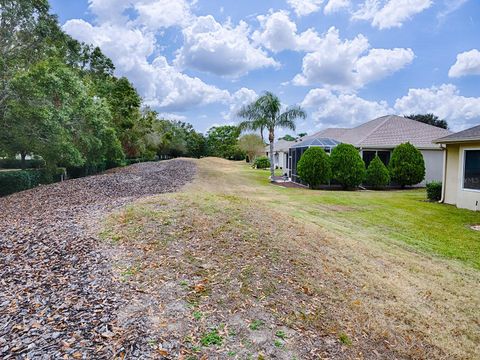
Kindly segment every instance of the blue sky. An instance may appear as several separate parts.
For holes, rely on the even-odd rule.
[[[287,0],[282,1],[152,0],[51,0],[52,11],[58,15],[64,30],[79,40],[98,45],[115,62],[117,75],[128,77],[138,89],[147,104],[166,117],[190,122],[201,132],[213,125],[237,123],[236,113],[241,106],[252,101],[265,90],[276,92],[285,105],[300,104],[308,111],[308,119],[298,123],[298,132],[312,132],[327,127],[350,127],[389,113],[402,114],[432,112],[448,120],[452,131],[480,124],[480,1],[470,0]]]

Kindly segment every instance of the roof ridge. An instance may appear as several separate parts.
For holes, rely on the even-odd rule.
[[[360,144],[376,131],[386,123],[392,115],[386,115],[384,120],[371,131],[364,137],[358,141],[358,145]],[[381,117],[377,118],[370,121],[374,121],[380,119],[381,119]],[[353,129],[349,129],[349,130],[353,130],[356,128],[351,128]],[[364,123],[363,125],[365,125]],[[361,124],[360,126],[362,126]]]

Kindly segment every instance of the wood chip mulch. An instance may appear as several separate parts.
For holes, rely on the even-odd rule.
[[[138,335],[131,331],[126,332],[118,326],[115,313],[126,302],[122,292],[127,291],[115,280],[106,254],[102,250],[94,231],[105,214],[114,209],[145,196],[175,191],[192,179],[195,173],[195,166],[191,161],[176,160],[166,162],[137,164],[111,173],[44,186],[0,199],[0,359],[100,359],[121,358],[127,353],[134,354]]]

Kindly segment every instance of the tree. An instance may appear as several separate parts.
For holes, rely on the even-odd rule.
[[[259,135],[253,134],[246,134],[239,138],[238,143],[239,148],[246,153],[249,162],[253,162],[256,157],[264,153],[265,144]]]
[[[366,176],[366,183],[376,189],[380,189],[386,187],[390,182],[390,176],[389,172],[387,168],[378,156],[375,157],[370,163],[367,169]]]
[[[423,181],[425,177],[425,162],[422,153],[413,145],[407,142],[408,143],[401,144],[396,147],[393,152],[389,163],[390,173],[392,180],[403,187],[417,184]]]
[[[207,137],[208,155],[213,156],[220,157],[228,159],[238,159],[239,152],[238,143],[238,138],[240,134],[240,130],[238,127],[229,125],[213,127],[207,131]]]
[[[437,127],[445,129],[448,129],[448,124],[446,120],[442,120],[437,116],[433,114],[429,113],[430,114],[416,114],[406,115],[403,117],[413,120],[427,124]]]
[[[301,133],[299,133],[298,136],[300,138],[307,136],[307,133],[305,132]]]
[[[279,140],[291,141],[295,141],[297,139],[291,135],[288,134],[283,137],[278,139]]]
[[[353,189],[360,185],[365,178],[366,171],[365,164],[358,151],[353,145],[347,144],[340,144],[332,150],[330,157],[333,179],[342,185],[344,189]]]
[[[87,88],[73,70],[57,59],[41,62],[24,71],[19,71],[11,83],[12,95],[7,100],[7,111],[3,121],[4,128],[0,135],[0,145],[11,155],[21,154],[23,168],[26,154],[33,154],[41,156],[50,168],[59,164],[75,167],[87,164],[95,165],[104,161],[109,161],[117,163],[123,159],[123,154],[115,131],[111,126],[111,115],[105,100],[89,97]]]
[[[264,128],[268,130],[269,134],[270,152],[270,164],[271,180],[274,176],[274,151],[275,129],[279,127],[294,130],[296,129],[295,120],[298,118],[306,119],[306,113],[301,107],[297,106],[289,108],[282,112],[280,99],[271,92],[267,92],[261,96],[254,102],[244,107],[239,111],[238,116],[245,119],[238,127],[242,130],[260,130]]]
[[[49,14],[50,9],[48,0],[19,0],[15,1],[7,0],[0,0],[0,120],[5,116],[7,98],[12,96],[10,83],[17,71],[21,71],[26,69],[37,62],[43,60],[52,54],[52,47],[48,44],[47,39],[52,40],[54,32],[60,32],[56,19],[53,15]]]
[[[205,138],[202,133],[198,133],[193,130],[189,132],[188,131],[186,140],[187,146],[187,155],[190,157],[199,158],[203,157],[207,155],[207,142]]]
[[[319,147],[309,147],[302,155],[297,166],[297,172],[301,179],[307,183],[312,189],[317,188],[319,185],[329,183],[331,176],[331,166],[329,157],[323,149]]]

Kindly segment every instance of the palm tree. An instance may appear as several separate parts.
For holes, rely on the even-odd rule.
[[[245,106],[238,112],[238,116],[245,119],[238,127],[242,130],[260,130],[267,129],[269,133],[270,157],[270,164],[271,178],[273,181],[274,173],[274,156],[273,152],[276,128],[287,128],[294,131],[296,127],[295,120],[299,118],[305,119],[307,115],[305,111],[300,106],[289,107],[286,111],[282,112],[280,99],[271,92],[266,92],[254,102]]]

